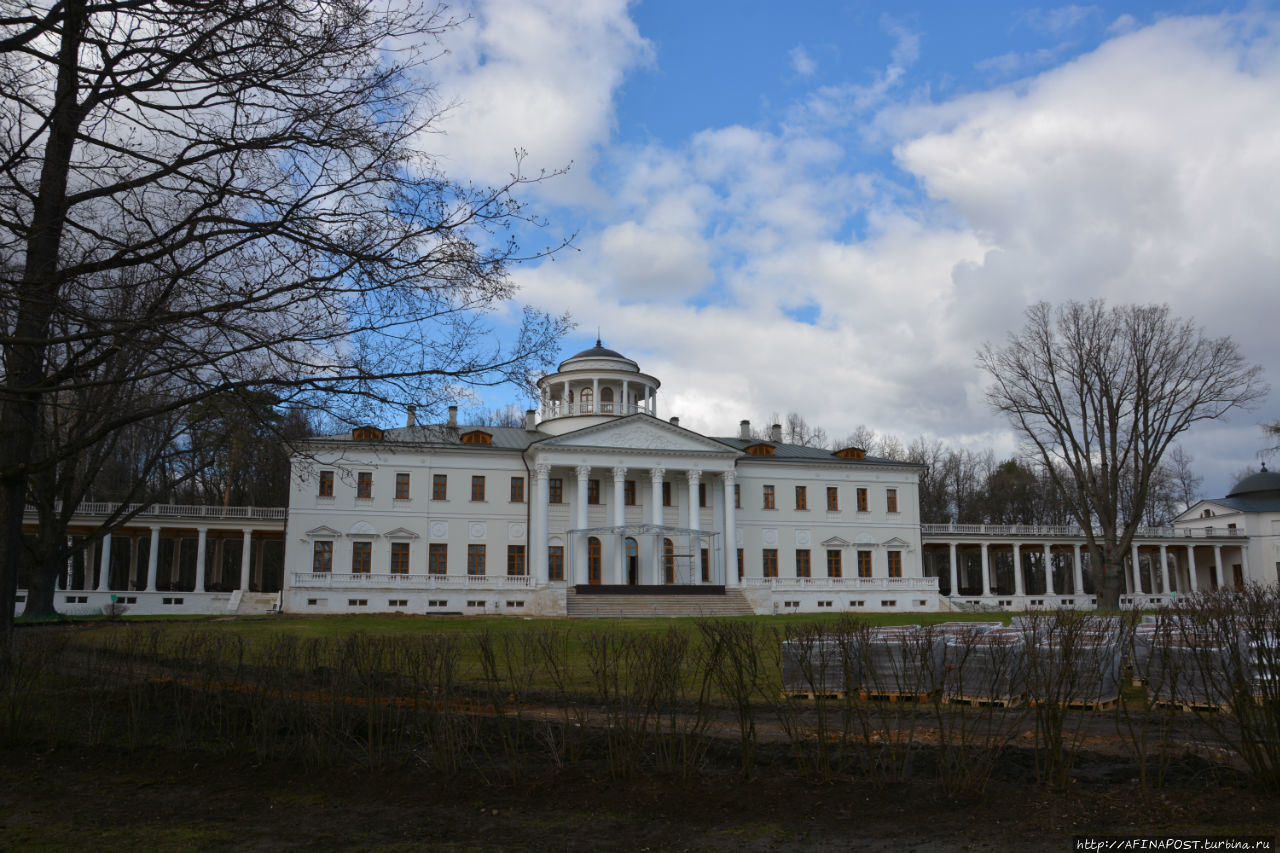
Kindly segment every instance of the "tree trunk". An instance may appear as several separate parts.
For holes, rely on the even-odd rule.
[[[1119,609],[1119,602],[1125,586],[1123,561],[1117,562],[1109,561],[1103,564],[1102,575],[1095,583],[1098,596],[1098,607],[1103,610],[1112,611]]]

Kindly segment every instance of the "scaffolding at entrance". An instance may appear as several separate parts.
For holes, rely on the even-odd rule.
[[[570,584],[681,585],[725,585],[723,551],[719,532],[667,525],[638,523],[566,530],[566,579]],[[600,550],[597,556],[592,555],[588,543],[592,537],[600,541]],[[629,539],[636,543],[635,555],[630,554],[625,543]],[[599,560],[599,573],[593,577],[592,562]],[[664,545],[668,540],[672,544],[669,551]],[[703,558],[704,551],[706,555],[705,572]]]

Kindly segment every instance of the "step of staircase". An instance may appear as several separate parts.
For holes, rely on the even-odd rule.
[[[572,588],[567,590],[566,613],[571,618],[729,617],[754,614],[754,611],[742,590],[726,589],[723,595],[690,594],[624,595],[578,595]]]

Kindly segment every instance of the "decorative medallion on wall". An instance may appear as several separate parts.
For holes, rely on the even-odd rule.
[[[776,529],[762,529],[762,541],[765,546],[776,546],[778,541],[778,533]]]
[[[508,527],[508,539],[513,541],[523,539],[525,535],[525,525],[520,523],[510,523]]]
[[[807,530],[796,530],[795,535],[796,543],[797,547],[804,548],[810,546],[810,532]]]
[[[472,539],[484,539],[487,535],[487,525],[483,522],[471,522],[469,525],[469,537]]]
[[[430,536],[434,539],[443,539],[448,538],[449,529],[446,521],[436,521],[431,523],[430,528]]]

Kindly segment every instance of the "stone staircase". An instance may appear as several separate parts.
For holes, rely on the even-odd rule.
[[[754,614],[754,610],[742,590],[728,589],[721,595],[693,594],[579,595],[571,588],[567,590],[566,605],[567,617],[574,618],[729,617]]]

